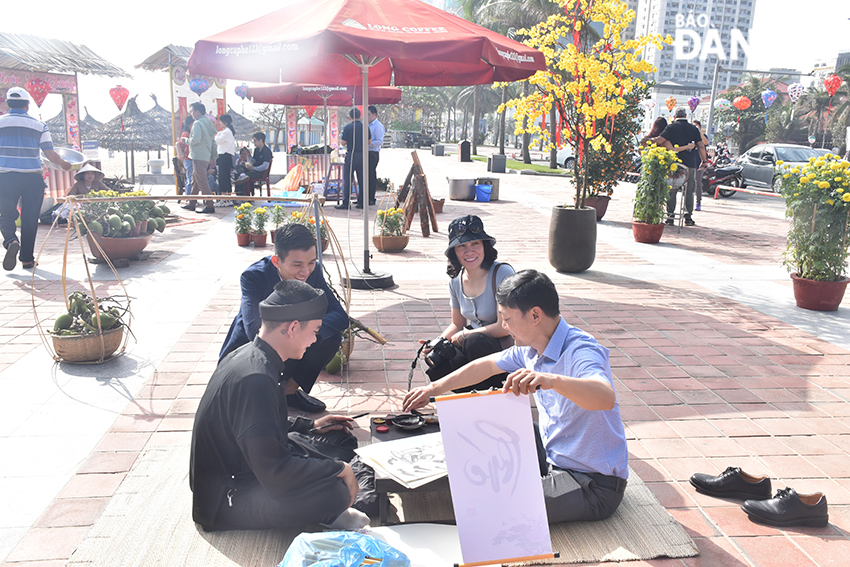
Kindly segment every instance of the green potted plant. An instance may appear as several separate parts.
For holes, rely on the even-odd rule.
[[[402,208],[392,208],[384,210],[378,210],[376,214],[375,227],[375,234],[372,238],[374,244],[377,249],[382,252],[397,252],[403,250],[409,242],[409,235],[405,232],[404,212]]]
[[[680,162],[675,152],[650,143],[644,148],[641,159],[642,163],[641,174],[636,190],[632,224],[634,237],[637,242],[648,243],[657,243],[660,239],[664,229],[664,220],[666,212],[666,204],[670,193],[669,174],[676,171]]]
[[[264,207],[259,207],[254,209],[253,222],[254,229],[252,233],[252,237],[255,247],[265,247],[267,242],[266,222],[268,217],[268,210]]]
[[[296,211],[291,213],[289,218],[290,222],[296,222],[305,225],[315,237],[316,233],[316,222],[315,217],[311,216],[299,211]],[[328,229],[324,220],[321,220],[319,224],[319,236],[321,243],[321,248],[324,252],[328,247],[330,242],[329,240]]]
[[[269,218],[272,225],[271,238],[272,243],[274,243],[276,230],[286,223],[288,219],[287,218],[286,208],[280,204],[276,204],[270,209]]]
[[[253,207],[248,201],[236,207],[235,212],[235,221],[234,225],[237,237],[237,244],[240,246],[247,246],[251,241],[251,231],[253,224]]]
[[[825,311],[837,311],[843,297],[847,284],[850,280],[846,276],[849,243],[847,238],[850,227],[850,163],[831,154],[817,158],[810,158],[808,164],[792,167],[776,162],[783,172],[781,177],[782,193],[786,203],[786,215],[791,221],[787,237],[787,247],[784,256],[784,264],[790,271],[797,306],[805,309]]]

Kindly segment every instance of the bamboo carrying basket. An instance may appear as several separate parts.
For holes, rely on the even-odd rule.
[[[104,332],[100,335],[52,335],[52,340],[55,352],[61,359],[67,362],[88,362],[108,359],[120,347],[124,334],[124,326]]]

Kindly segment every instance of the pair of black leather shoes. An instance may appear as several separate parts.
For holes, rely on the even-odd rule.
[[[824,527],[828,522],[828,508],[826,496],[821,493],[801,495],[791,488],[780,489],[772,499],[770,478],[750,475],[737,467],[728,467],[721,475],[713,476],[697,472],[689,480],[698,492],[716,497],[744,499],[742,507],[752,521],[778,527],[799,526]]]
[[[287,406],[301,410],[308,413],[318,413],[323,412],[326,408],[326,404],[314,397],[310,396],[302,390],[300,389],[293,394],[286,395]]]

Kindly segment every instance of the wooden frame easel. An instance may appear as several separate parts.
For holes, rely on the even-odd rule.
[[[427,183],[427,179],[422,168],[417,152],[413,150],[412,155],[413,163],[404,183],[397,196],[396,207],[403,203],[405,221],[404,232],[406,233],[410,228],[417,210],[420,215],[420,223],[423,237],[429,237],[432,229],[435,232],[439,232],[432,198]]]

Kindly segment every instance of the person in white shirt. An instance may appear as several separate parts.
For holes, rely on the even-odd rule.
[[[231,176],[231,171],[233,167],[236,151],[235,130],[232,125],[232,117],[227,114],[222,114],[219,118],[219,122],[222,129],[216,134],[214,138],[217,145],[217,162],[219,177],[219,193],[228,194],[232,193]]]
[[[373,206],[376,202],[376,187],[377,175],[376,170],[379,160],[379,153],[381,149],[385,132],[385,128],[378,119],[378,109],[373,105],[368,105],[368,111],[369,127],[371,135],[369,150],[369,204]],[[358,204],[362,207],[362,195]]]

